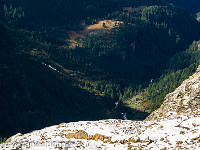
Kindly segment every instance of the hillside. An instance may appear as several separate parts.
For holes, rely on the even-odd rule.
[[[86,120],[91,121],[103,119],[122,119],[143,120],[150,113],[161,105],[166,95],[180,85],[190,74],[194,72],[199,63],[199,53],[198,49],[200,30],[200,23],[193,17],[182,9],[163,1],[145,0],[76,0],[50,0],[47,2],[43,0],[1,0],[0,5],[0,61],[1,65],[0,80],[0,116],[0,137],[7,137],[19,132],[24,133],[63,122],[82,121]]]
[[[45,26],[46,27],[50,25],[53,28],[60,26],[64,27],[68,29],[75,29],[77,30],[81,28],[80,23],[80,21],[85,20],[87,20],[87,22],[91,22],[95,20],[97,18],[103,18],[109,13],[119,10],[123,7],[129,6],[133,6],[137,7],[143,5],[163,4],[165,2],[161,1],[155,2],[152,0],[137,0],[133,1],[127,0],[75,0],[77,1],[71,0],[66,1],[64,0],[48,0],[48,2],[39,0],[18,0],[14,1],[10,0],[1,0],[0,5],[2,7],[6,4],[7,6],[11,4],[12,4],[14,8],[19,8],[25,11],[25,23],[26,27],[28,25],[32,27],[36,27],[37,28],[41,26]]]
[[[200,1],[198,0],[189,0],[191,1],[183,0],[166,0],[167,2],[172,3],[180,7],[181,7],[187,11],[194,14],[198,12],[199,12]]]
[[[106,111],[106,106],[102,105],[103,102],[99,102],[93,94],[89,93],[78,88],[73,86],[73,83],[65,76],[64,76],[56,70],[53,70],[49,64],[45,66],[40,62],[36,61],[28,55],[18,55],[11,51],[15,45],[12,45],[8,34],[4,33],[5,29],[1,25],[1,33],[0,38],[1,48],[0,63],[2,64],[0,68],[1,71],[0,76],[0,88],[1,92],[0,101],[1,105],[0,106],[0,123],[1,121],[0,130],[1,136],[8,136],[18,131],[27,132],[27,130],[31,131],[33,129],[44,127],[44,125],[59,123],[61,119],[67,122],[72,120],[77,121],[81,119],[84,120],[95,120],[101,118],[107,118],[107,115],[102,113]]]
[[[199,87],[200,71],[199,73],[200,66],[197,70],[197,72],[191,76],[190,77],[190,78],[186,80],[173,92],[169,94],[165,97],[165,100],[159,109],[158,109],[149,115],[146,119],[147,120],[159,120],[160,118],[162,119],[163,117],[172,118],[177,117],[177,114],[192,112],[195,113],[199,113],[198,111],[200,107],[199,94]],[[191,114],[190,115],[192,118]]]
[[[91,121],[64,123],[49,127],[23,135],[19,133],[11,137],[4,143],[0,145],[1,148],[18,148],[27,149],[25,148],[34,149],[44,148],[51,149],[63,149],[67,148],[82,149],[117,149],[121,150],[130,149],[154,149],[152,150],[161,149],[199,149],[200,145],[200,104],[199,94],[200,78],[200,73],[198,72],[183,82],[175,91],[167,95],[166,99],[161,107],[150,115],[145,121],[116,120],[104,120],[89,122]]]

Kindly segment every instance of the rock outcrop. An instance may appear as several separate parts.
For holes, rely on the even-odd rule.
[[[165,100],[159,109],[158,109],[149,115],[146,119],[146,121],[152,120],[169,119],[177,118],[180,115],[178,114],[183,114],[192,116],[197,114],[199,113],[200,105],[200,75],[199,68],[198,68],[196,73],[186,80],[173,92],[168,94],[165,98]]]

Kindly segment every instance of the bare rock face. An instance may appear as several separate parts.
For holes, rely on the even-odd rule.
[[[198,111],[196,110],[200,109],[200,73],[198,70],[200,70],[200,68],[199,66],[197,70],[197,72],[188,79],[183,82],[174,92],[170,93],[165,97],[165,101],[164,102],[159,109],[156,110],[146,118],[146,121],[155,120],[159,120],[167,117],[172,119],[177,117],[177,114],[185,113],[189,113],[195,115]]]
[[[68,133],[66,136],[66,138],[71,139],[69,138],[82,139],[89,139],[89,138],[88,134],[84,131],[82,130],[80,130],[74,133]]]

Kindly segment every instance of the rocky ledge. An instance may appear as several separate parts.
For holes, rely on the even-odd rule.
[[[49,149],[90,150],[118,150],[137,149],[135,150],[144,149],[160,150],[175,149],[200,149],[200,73],[197,72],[187,80],[182,83],[174,92],[167,95],[163,104],[160,108],[152,113],[146,120],[142,121],[118,120],[113,119],[96,121],[85,121],[66,123],[49,127],[23,135],[19,133],[11,137],[4,143],[0,144],[0,149],[29,149],[34,150],[45,149]]]
[[[200,105],[200,73],[199,71],[194,74],[188,79],[183,82],[174,92],[168,94],[165,98],[165,100],[159,109],[158,109],[149,115],[146,119],[146,121],[151,120],[160,120],[164,118],[171,119],[179,117],[179,114],[183,113],[192,117],[192,115],[195,115],[199,113]],[[200,68],[199,66],[198,71]]]

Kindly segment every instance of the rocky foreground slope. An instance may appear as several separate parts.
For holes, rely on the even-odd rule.
[[[183,82],[181,86],[176,89],[173,93],[168,94],[162,106],[154,112],[144,121],[117,120],[113,119],[109,120],[92,121],[64,123],[46,128],[26,134],[18,134],[11,137],[4,143],[0,145],[0,149],[11,149],[11,148],[36,150],[43,149],[67,149],[76,150],[80,149],[89,150],[100,150],[104,149],[111,150],[144,149],[153,149],[157,150],[160,149],[164,150],[169,149],[200,149],[200,73],[197,72],[187,80]]]

